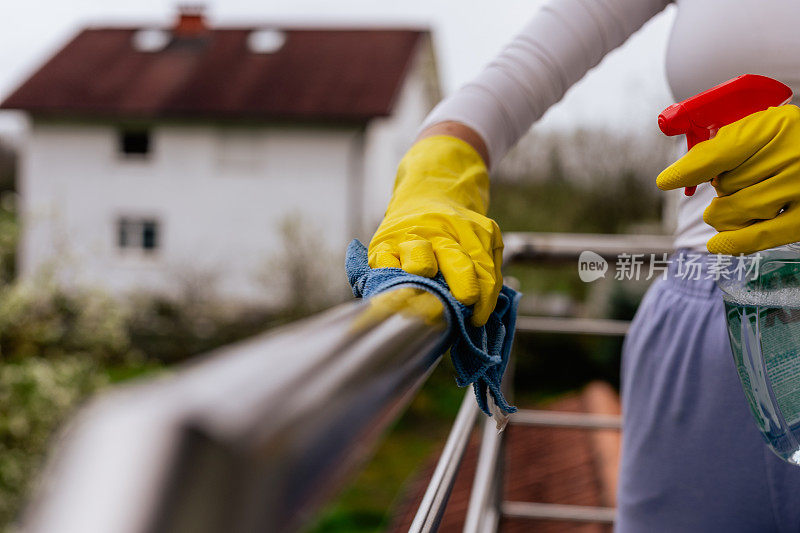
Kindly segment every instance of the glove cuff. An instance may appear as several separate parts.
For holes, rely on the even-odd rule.
[[[449,200],[486,216],[489,202],[489,181],[487,167],[478,152],[464,140],[449,135],[435,135],[416,142],[406,154],[399,164],[392,203],[416,196],[427,198],[433,196],[444,196]]]

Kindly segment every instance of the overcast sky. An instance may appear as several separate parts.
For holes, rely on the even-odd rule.
[[[274,22],[294,24],[335,25],[339,24],[426,25],[432,30],[444,92],[452,91],[477,73],[536,11],[542,2],[537,0],[365,0],[216,0],[204,2],[211,24],[256,24]],[[537,128],[569,128],[600,125],[616,129],[657,131],[655,117],[671,100],[664,76],[664,52],[667,34],[673,18],[672,7],[651,21],[622,47],[608,56],[600,65],[569,92],[564,100],[550,111]],[[177,2],[166,0],[3,0],[0,9],[0,101],[82,27],[88,24],[168,24],[172,20]],[[20,121],[7,113],[0,117],[0,133],[17,130]]]

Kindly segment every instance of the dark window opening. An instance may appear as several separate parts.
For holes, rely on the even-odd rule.
[[[148,250],[153,250],[157,248],[157,224],[153,221],[146,221],[142,223],[142,248]]]
[[[124,155],[139,156],[144,156],[150,153],[151,146],[150,137],[150,132],[147,130],[121,130],[119,136],[120,146],[120,150]]]
[[[119,249],[137,249],[149,252],[157,250],[160,244],[159,239],[159,235],[160,231],[159,222],[153,219],[130,218],[124,217],[118,220],[117,225],[117,241]]]

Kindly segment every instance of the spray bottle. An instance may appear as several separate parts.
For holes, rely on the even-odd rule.
[[[697,143],[712,138],[721,127],[739,120],[753,113],[775,106],[784,105],[792,99],[792,90],[781,82],[765,76],[747,74],[734,78],[679,103],[670,105],[658,116],[658,126],[664,134],[670,136],[685,134],[687,141],[687,149],[691,149]],[[688,196],[693,196],[696,187],[687,187],[684,192]]]
[[[770,448],[781,458],[795,465],[800,465],[800,246],[796,243],[741,257],[718,256],[717,260],[724,260],[727,270],[716,280],[723,294],[729,338],[734,360],[744,392],[758,427]],[[744,75],[733,79],[666,109],[658,118],[659,128],[667,135],[686,134],[688,147],[712,137],[718,129],[757,111],[788,103],[792,96],[792,90],[780,82],[764,76]],[[686,189],[685,194],[690,196],[695,192],[693,187]]]

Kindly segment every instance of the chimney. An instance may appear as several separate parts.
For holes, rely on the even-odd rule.
[[[190,38],[202,36],[208,31],[204,14],[205,8],[204,4],[183,4],[178,6],[178,15],[173,30],[173,34],[178,38]]]

